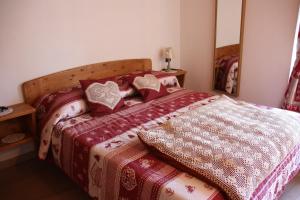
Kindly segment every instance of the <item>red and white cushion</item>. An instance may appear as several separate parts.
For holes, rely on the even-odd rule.
[[[158,92],[160,91],[160,89],[161,85],[159,81],[154,75],[150,74],[146,74],[143,76],[139,76],[135,77],[134,82],[133,80],[133,84],[138,90],[145,89],[149,89],[154,90]]]
[[[126,88],[128,89],[124,89],[120,88],[120,90],[122,98],[132,97],[135,96],[136,92],[136,90],[131,86],[131,87]]]
[[[165,87],[160,82],[154,75],[150,74],[145,74],[142,76],[136,76],[133,81],[132,83],[133,85],[138,91],[142,96],[145,101],[149,101],[157,98],[160,97],[164,96],[168,94]]]
[[[175,73],[170,72],[158,71],[151,71],[151,74],[155,75],[159,80],[161,84],[165,86],[166,87],[180,87],[180,85],[177,78],[174,74]]]
[[[158,78],[161,84],[167,87],[180,87],[180,85],[176,76],[172,75],[174,76],[167,76]]]
[[[83,80],[85,81],[80,81],[86,96],[88,105],[92,115],[100,115],[109,114],[115,112],[120,109],[124,105],[124,101],[118,85],[117,83],[111,80],[106,80],[108,81],[102,80],[95,81],[89,80]]]

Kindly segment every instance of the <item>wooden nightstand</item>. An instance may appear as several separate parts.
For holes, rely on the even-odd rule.
[[[14,147],[18,145],[28,143],[32,141],[33,141],[36,130],[36,127],[35,108],[27,104],[23,103],[9,106],[13,108],[13,112],[7,115],[0,117],[0,139],[1,139],[6,136],[13,133],[25,133],[26,137],[22,140],[14,143],[6,144],[5,144],[0,141],[0,152],[7,149]]]
[[[185,78],[185,76],[187,72],[185,70],[181,69],[172,69],[171,72],[170,72],[163,70],[163,71],[167,73],[174,74],[177,78],[180,85],[182,87],[184,86]]]

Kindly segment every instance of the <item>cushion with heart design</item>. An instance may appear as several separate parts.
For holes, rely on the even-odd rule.
[[[103,115],[112,113],[117,111],[124,106],[124,101],[121,94],[119,86],[117,83],[111,80],[81,80],[80,82],[85,93],[86,100],[92,115],[95,116]]]
[[[150,74],[145,74],[141,76],[138,76],[138,75],[134,77],[132,84],[138,91],[146,102],[157,98],[160,97],[167,95],[168,93],[166,89],[154,75]]]

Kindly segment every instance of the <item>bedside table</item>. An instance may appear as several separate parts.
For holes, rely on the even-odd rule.
[[[17,133],[24,133],[26,134],[25,138],[17,142],[8,144],[0,142],[0,152],[7,149],[23,144],[28,143],[34,140],[35,133],[36,131],[36,127],[35,108],[34,108],[28,104],[22,103],[10,106],[9,107],[13,108],[13,112],[4,116],[0,116],[0,139],[10,134]]]
[[[176,76],[181,87],[183,87],[184,86],[185,76],[187,72],[185,70],[181,69],[172,69],[172,70],[168,72],[169,71],[162,70],[162,71],[173,75]]]

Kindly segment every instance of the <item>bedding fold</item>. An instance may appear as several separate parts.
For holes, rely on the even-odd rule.
[[[139,131],[139,136],[144,143],[158,151],[161,155],[169,158],[179,164],[184,166],[191,172],[200,178],[204,178],[212,182],[225,192],[230,199],[245,200],[252,199],[255,195],[255,191],[259,186],[280,164],[295,148],[299,147],[300,141],[300,118],[296,113],[280,110],[270,110],[258,107],[248,103],[235,101],[225,96],[222,96],[214,102],[187,112],[175,118],[170,119],[165,123],[153,129]]]

